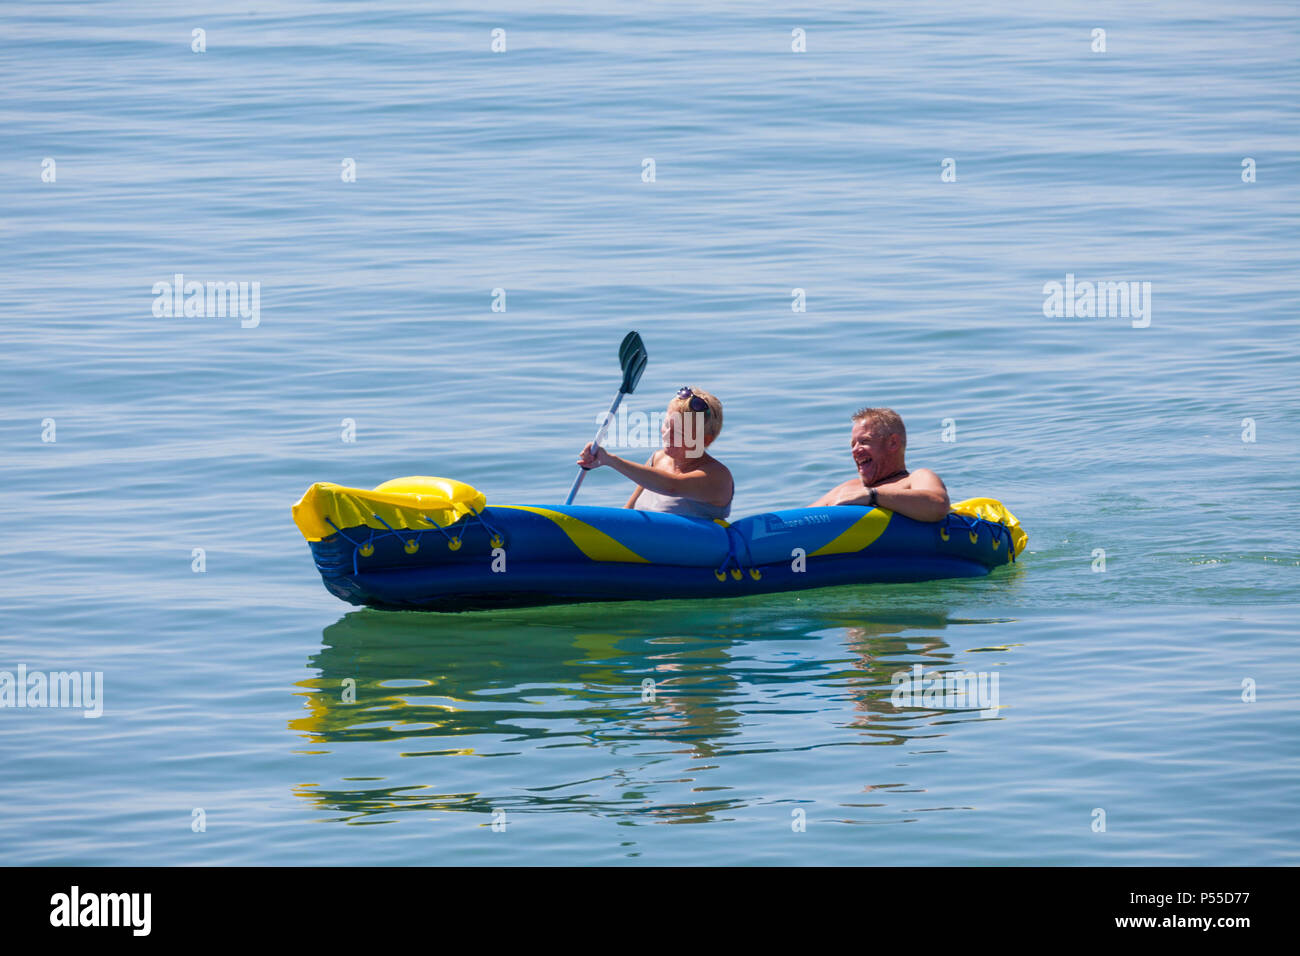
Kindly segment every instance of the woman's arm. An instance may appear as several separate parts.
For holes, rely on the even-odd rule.
[[[724,467],[712,472],[700,468],[686,473],[668,472],[646,465],[642,465],[629,461],[598,447],[593,455],[589,443],[580,455],[577,463],[584,467],[607,465],[642,487],[663,495],[687,498],[721,506],[729,502],[731,493],[729,476]]]
[[[628,500],[624,507],[628,509],[634,508],[636,503],[644,489],[642,486],[638,485]],[[659,452],[655,451],[647,460],[646,465],[652,467]]]

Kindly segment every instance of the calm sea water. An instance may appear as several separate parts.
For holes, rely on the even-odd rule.
[[[1300,861],[1300,717],[1298,487],[1300,12],[1284,3],[826,5],[798,11],[752,4],[572,4],[258,3],[216,14],[208,4],[12,3],[0,8],[0,316],[0,471],[5,507],[0,555],[0,669],[102,671],[105,712],[0,709],[0,859],[9,864],[708,863],[1294,864]],[[312,480],[367,486],[404,474],[446,475],[474,483],[495,503],[562,501],[576,454],[617,385],[614,349],[628,328],[642,331],[651,363],[629,409],[651,414],[685,381],[716,391],[727,411],[716,453],[736,474],[735,515],[806,503],[849,474],[848,414],[861,403],[893,405],[909,422],[909,464],[939,470],[955,498],[1003,499],[1031,535],[1022,562],[986,579],[847,588],[732,602],[621,603],[444,616],[352,610],[325,593],[288,508]],[[912,665],[998,675],[997,716],[890,705],[891,675]],[[258,321],[154,315],[154,284],[187,279],[260,282]],[[1149,319],[1044,316],[1044,283],[1149,281]],[[629,484],[599,471],[578,500],[618,505]]]

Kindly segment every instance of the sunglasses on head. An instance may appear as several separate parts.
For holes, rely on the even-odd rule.
[[[705,413],[706,415],[711,414],[711,408],[706,401],[694,393],[689,387],[683,386],[677,391],[676,396],[679,399],[685,400],[689,399],[689,407],[691,411]]]

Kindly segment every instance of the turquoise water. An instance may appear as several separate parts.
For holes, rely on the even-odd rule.
[[[104,712],[0,709],[0,843],[6,864],[715,863],[1293,864],[1300,861],[1297,505],[1300,15],[1290,3],[904,5],[867,11],[847,2],[799,12],[739,3],[473,7],[286,2],[219,14],[187,4],[10,4],[0,9],[1,437],[5,519],[0,561],[0,669],[102,671]],[[909,466],[937,469],[955,498],[995,496],[1017,513],[1031,539],[1020,564],[984,579],[848,588],[728,602],[621,603],[443,616],[353,610],[325,593],[288,508],[313,480],[368,487],[401,474],[447,475],[476,484],[496,503],[562,501],[577,453],[616,388],[615,348],[630,327],[642,332],[651,362],[629,409],[652,414],[685,381],[714,390],[726,404],[726,429],[714,450],[736,475],[735,515],[807,503],[850,474],[847,415],[861,403],[893,405],[909,422]],[[890,676],[914,665],[998,675],[997,715],[892,705]],[[155,283],[188,279],[260,282],[259,320],[154,315]],[[1151,282],[1149,319],[1045,316],[1044,283],[1077,280]],[[630,486],[606,470],[588,476],[581,503],[621,504]],[[490,52],[492,28],[506,29],[506,53]]]

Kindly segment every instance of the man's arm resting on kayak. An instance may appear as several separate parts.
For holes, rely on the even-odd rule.
[[[935,522],[943,520],[949,512],[950,502],[946,487],[937,474],[928,469],[919,469],[909,475],[908,488],[895,488],[889,485],[876,487],[876,502],[878,506],[920,521]],[[811,507],[842,505],[868,505],[870,498],[870,489],[863,485],[859,479],[850,479],[817,500]]]

